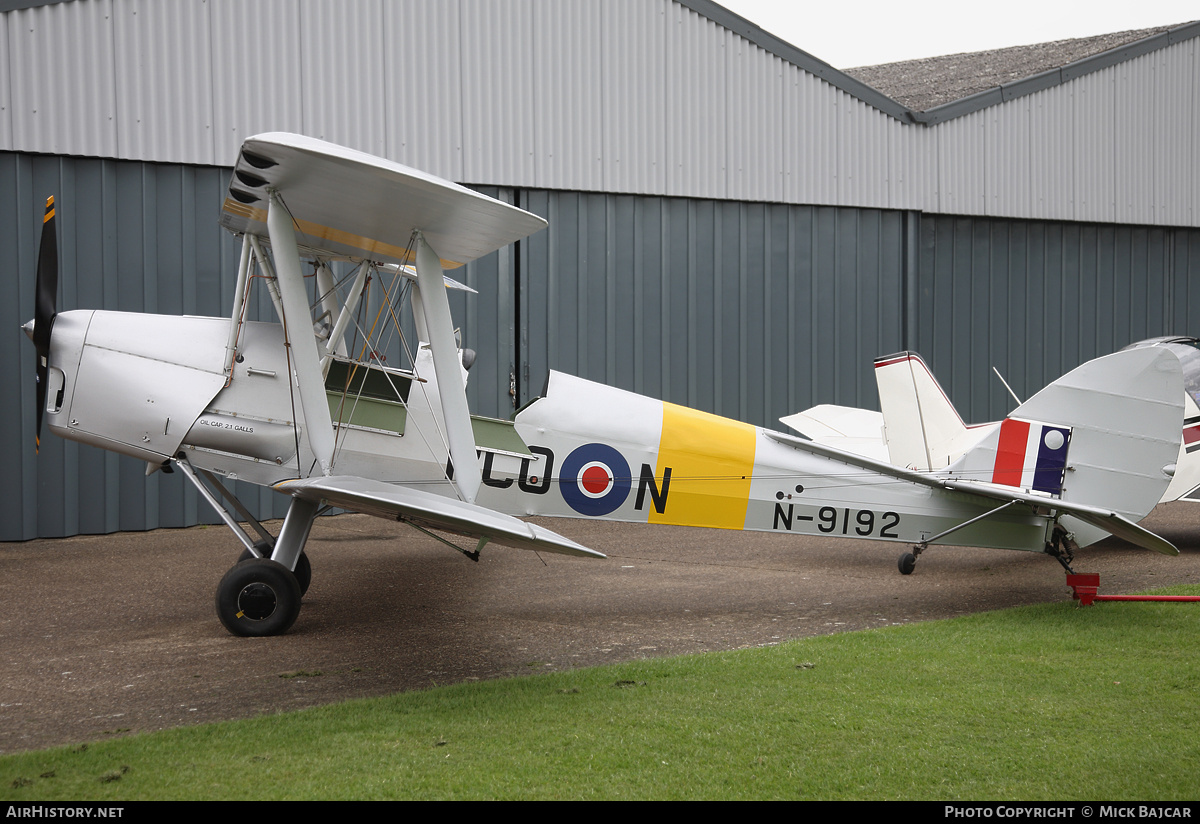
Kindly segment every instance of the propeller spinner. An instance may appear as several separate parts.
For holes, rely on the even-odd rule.
[[[37,376],[36,401],[37,405],[35,451],[40,448],[40,436],[47,395],[51,332],[55,317],[58,286],[58,263],[54,199],[52,195],[47,199],[41,237],[37,271],[35,315],[32,334],[37,356],[36,372]]]

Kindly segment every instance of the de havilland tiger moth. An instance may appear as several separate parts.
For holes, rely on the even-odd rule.
[[[38,265],[35,318],[25,328],[37,348],[37,437],[44,417],[54,434],[146,461],[148,471],[179,471],[192,482],[244,546],[243,557],[224,576],[215,593],[218,618],[235,635],[260,636],[284,633],[296,619],[312,573],[304,547],[316,516],[331,506],[404,522],[476,559],[487,543],[595,558],[605,556],[519,516],[544,515],[768,531],[899,542],[915,548],[901,557],[901,571],[911,572],[916,553],[933,544],[952,544],[1050,553],[1068,569],[1074,550],[1111,534],[1160,553],[1177,554],[1175,546],[1137,524],[1164,495],[1177,468],[1184,412],[1181,362],[1168,347],[1141,347],[1089,361],[1048,386],[945,465],[908,467],[883,457],[745,424],[552,371],[545,393],[506,422],[476,417],[468,411],[465,383],[470,359],[455,337],[446,289],[462,287],[444,273],[545,228],[544,219],[447,181],[378,157],[299,135],[271,132],[244,141],[220,216],[222,226],[242,239],[237,285],[229,317],[168,316],[82,309],[58,312],[53,198],[48,201]],[[292,499],[277,535],[272,535],[229,490],[232,479],[268,486]],[[397,335],[406,306],[416,331],[404,369],[379,358],[383,335]],[[267,289],[277,322],[250,322],[244,317],[255,281]],[[465,550],[437,533],[471,538],[475,547]],[[368,317],[366,294],[373,288],[380,310]]]

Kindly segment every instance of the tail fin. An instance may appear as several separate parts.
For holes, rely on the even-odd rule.
[[[1115,512],[1135,522],[1147,515],[1164,495],[1179,454],[1183,415],[1183,376],[1178,358],[1167,349],[1153,347],[1122,351],[1087,362],[1040,391],[1022,405],[946,471],[947,476],[1044,494],[1052,508],[1053,498]],[[1069,525],[1082,546],[1104,536],[1094,527],[1077,522]]]
[[[982,437],[988,431],[967,427],[918,353],[905,352],[878,358],[874,362],[875,374],[884,422],[884,432],[891,462],[896,465],[924,471],[946,467]]]

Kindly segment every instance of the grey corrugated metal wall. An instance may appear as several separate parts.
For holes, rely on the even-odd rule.
[[[1200,230],[1188,229],[939,216],[921,216],[918,293],[913,304],[916,320],[910,346],[922,354],[967,420],[995,420],[1010,412],[1014,403],[990,369],[995,365],[1023,399],[1080,363],[1145,338],[1169,334],[1200,334]]]
[[[528,192],[520,205],[548,219],[552,228],[521,243],[522,398],[538,394],[548,367],[761,425],[776,425],[777,418],[823,401],[872,407],[876,402],[870,362],[875,355],[902,347],[902,246],[904,213],[878,210],[555,192]]]
[[[1200,300],[1200,230],[919,215],[912,212],[551,191],[482,189],[548,218],[550,229],[451,274],[481,291],[451,300],[466,343],[480,352],[468,389],[473,410],[499,417],[539,393],[548,367],[762,425],[819,402],[876,408],[871,358],[909,347],[922,352],[968,420],[996,419],[1012,406],[990,369],[995,364],[1023,396],[1080,362],[1143,337],[1190,331]],[[228,172],[215,168],[0,153],[0,247],[8,251],[7,282],[18,298],[0,304],[0,363],[21,389],[0,394],[6,472],[0,474],[0,540],[185,525],[216,520],[178,475],[144,477],[141,463],[50,437],[34,459],[33,352],[16,327],[33,314],[33,277],[41,203],[50,192],[58,196],[63,277],[60,307],[225,315],[235,280],[238,243],[216,226]],[[238,492],[264,514],[281,516],[283,497],[241,484]],[[260,296],[259,315],[270,319],[270,305]]]
[[[155,0],[91,0],[0,12],[0,149],[191,164],[231,164],[243,139],[267,130],[295,131],[366,151],[452,179],[497,186],[898,209],[1008,217],[1200,226],[1199,100],[1200,41],[1196,24],[1034,78],[1005,85],[940,110],[930,126],[926,113],[914,113],[706,0],[390,0],[214,0],[166,3]]]

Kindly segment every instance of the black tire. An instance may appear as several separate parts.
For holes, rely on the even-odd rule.
[[[913,553],[903,553],[898,560],[898,569],[902,575],[911,575],[915,569],[916,557]]]
[[[307,593],[312,579],[312,570],[310,561],[306,553],[302,552],[297,562],[296,568],[293,572],[300,587],[302,597]],[[251,559],[256,557],[247,548],[239,558],[239,562]],[[271,546],[261,545],[259,550],[269,557],[271,550]]]
[[[301,593],[297,579],[282,565],[266,559],[252,558],[238,563],[225,574],[217,588],[215,602],[218,618],[230,633],[244,637],[261,637],[282,634],[292,626],[299,614],[301,603]]]

